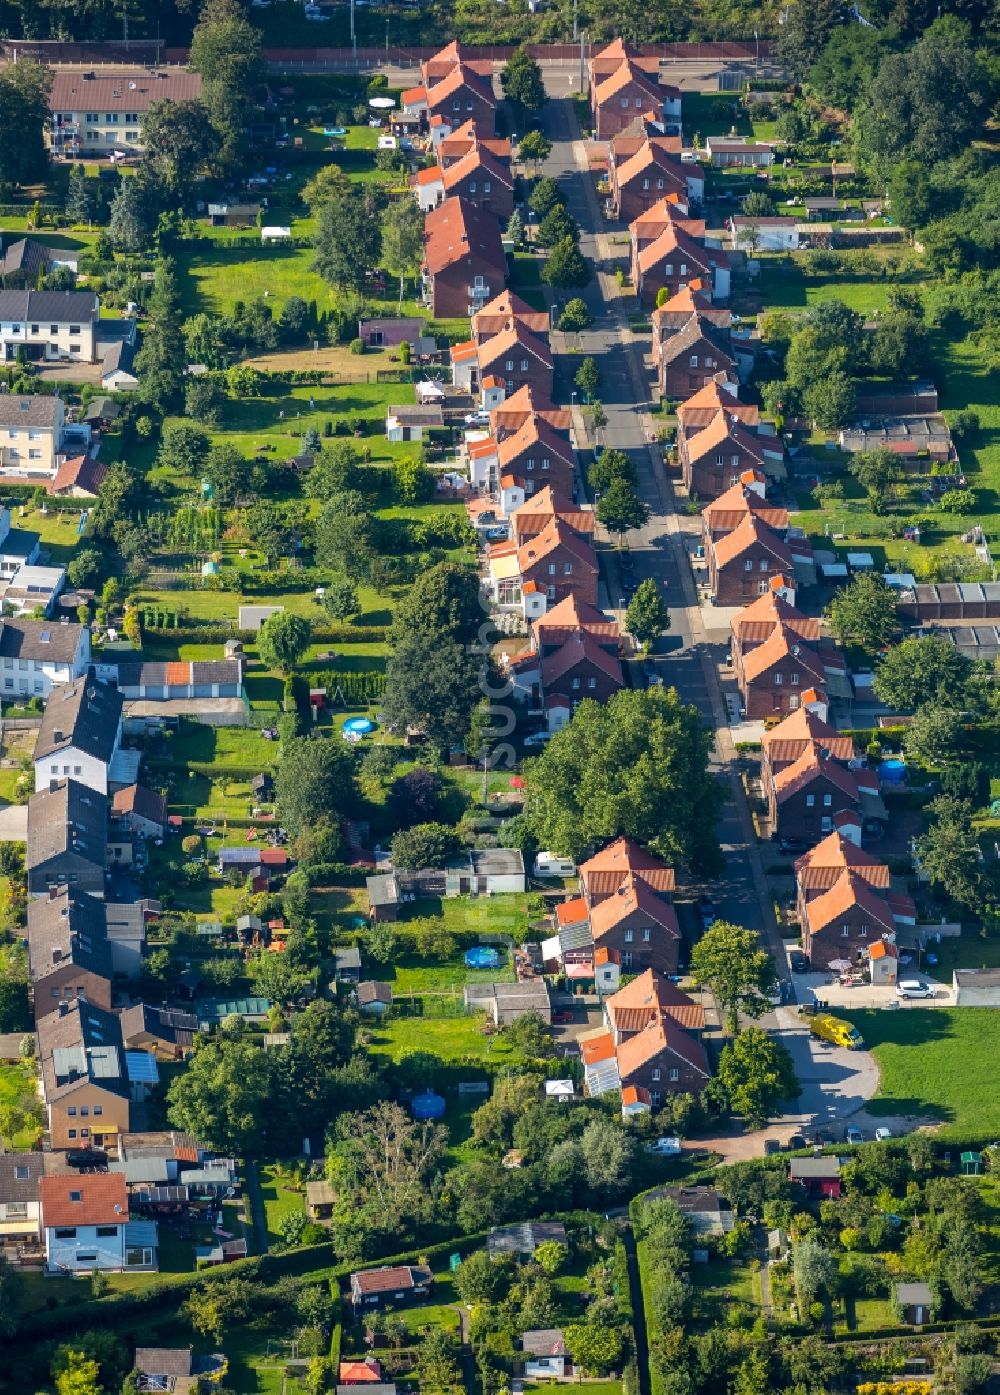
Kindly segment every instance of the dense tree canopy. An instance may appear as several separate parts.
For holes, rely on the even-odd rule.
[[[935,635],[908,638],[889,650],[876,668],[874,684],[875,693],[883,703],[900,711],[910,711],[930,703],[961,707],[971,671],[970,661],[945,638]]]
[[[344,744],[334,740],[303,737],[282,742],[281,755],[276,780],[276,794],[283,824],[294,837],[324,817],[336,822],[350,809],[356,796],[353,752]]]
[[[604,705],[588,700],[581,703],[567,727],[552,738],[542,755],[527,764],[527,820],[540,846],[577,858],[623,833],[644,843],[668,861],[710,871],[719,863],[716,824],[723,793],[707,768],[711,739],[695,708],[682,702],[674,689],[655,688],[647,691],[620,691]]]

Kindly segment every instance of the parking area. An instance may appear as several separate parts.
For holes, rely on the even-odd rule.
[[[909,999],[900,997],[893,985],[841,984],[835,975],[827,972],[809,972],[790,974],[795,1004],[811,1004],[818,1001],[834,1011],[838,1008],[855,1009],[884,1008],[888,1010],[905,1010],[911,1007],[954,1007],[954,995],[952,987],[937,983],[915,972],[906,976],[931,985],[934,995],[925,998]]]
[[[808,1020],[799,1016],[795,1008],[783,1007],[774,1012],[781,1041],[791,1055],[802,1090],[786,1119],[800,1120],[803,1128],[826,1129],[836,1131],[876,1093],[879,1080],[878,1068],[872,1055],[864,1050],[857,1051],[832,1045],[813,1036],[809,1029]]]

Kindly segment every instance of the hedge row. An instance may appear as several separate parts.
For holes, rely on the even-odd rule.
[[[481,1231],[409,1252],[368,1260],[336,1261],[330,1242],[274,1254],[252,1257],[198,1273],[173,1276],[143,1288],[118,1292],[77,1304],[28,1314],[20,1321],[16,1335],[0,1341],[0,1350],[20,1344],[26,1338],[41,1338],[94,1327],[114,1326],[118,1318],[135,1316],[137,1312],[154,1312],[171,1305],[179,1307],[191,1290],[201,1285],[223,1282],[232,1277],[246,1277],[265,1285],[287,1276],[299,1277],[319,1271],[328,1271],[331,1283],[341,1283],[357,1267],[388,1266],[426,1262],[433,1268],[436,1263],[448,1260],[453,1253],[466,1254],[485,1242],[487,1231]]]
[[[152,633],[168,633],[170,638],[179,642],[220,643],[235,639],[252,644],[256,641],[257,631],[236,629],[235,625],[203,624],[193,623],[189,617],[185,617],[185,622],[175,627],[145,626]],[[388,627],[362,627],[314,625],[312,631],[313,643],[387,643]],[[141,608],[149,602],[140,602],[136,604]]]

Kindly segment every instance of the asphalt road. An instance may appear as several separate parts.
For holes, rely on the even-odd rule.
[[[714,736],[712,767],[728,791],[718,832],[725,862],[722,874],[694,891],[711,898],[717,916],[756,930],[774,958],[781,980],[789,981],[785,947],[779,933],[750,812],[739,778],[737,757],[730,734],[718,667],[724,646],[706,633],[684,546],[684,535],[671,484],[653,441],[651,376],[629,330],[613,269],[624,251],[609,240],[571,102],[557,96],[544,107],[542,122],[554,148],[542,171],[560,181],[570,211],[581,228],[580,249],[597,270],[593,281],[582,293],[594,320],[591,328],[577,336],[552,335],[558,401],[574,401],[574,376],[583,355],[595,357],[602,375],[600,397],[607,419],[603,443],[627,453],[637,467],[638,493],[651,510],[648,525],[628,535],[637,581],[652,577],[663,590],[670,616],[670,631],[655,662],[659,675],[699,711]],[[779,1035],[792,1054],[804,1090],[783,1121],[787,1127],[813,1122],[818,1126],[838,1127],[877,1090],[877,1070],[870,1055],[839,1050],[815,1040],[794,1012],[782,1009],[765,1017],[762,1024]],[[621,601],[620,574],[612,539],[598,538],[603,604],[617,609]],[[578,447],[586,446],[582,413],[573,411]],[[582,478],[578,483],[579,498],[585,497]],[[585,464],[590,452],[579,451]]]

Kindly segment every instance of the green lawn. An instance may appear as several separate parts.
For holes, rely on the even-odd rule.
[[[804,310],[813,304],[832,299],[840,299],[861,314],[871,314],[883,308],[894,282],[865,279],[856,280],[810,274],[808,254],[789,257],[762,257],[760,276],[756,284],[766,310]]]
[[[281,1239],[279,1227],[285,1216],[305,1212],[305,1192],[292,1190],[288,1180],[282,1176],[280,1168],[272,1163],[259,1168],[260,1187],[266,1214],[269,1243],[273,1244]]]
[[[1000,1133],[1000,1096],[995,1085],[1000,1073],[1000,1014],[988,1008],[909,1008],[895,1012],[871,1011],[843,1013],[859,1028],[881,1071],[878,1095],[866,1106],[871,1113],[887,1115],[927,1115],[944,1123],[946,1134],[956,1138]]]
[[[35,1069],[33,1064],[8,1064],[0,1063],[0,1105],[16,1105],[20,1102],[34,1103],[37,1099],[35,1084]],[[40,1126],[29,1127],[16,1132],[12,1138],[2,1140],[14,1151],[30,1150],[36,1143],[41,1131]]]
[[[512,1065],[521,1059],[519,1052],[501,1036],[485,1034],[482,1016],[461,1016],[438,1018],[424,1016],[399,1017],[373,1025],[370,1029],[370,1051],[388,1056],[395,1061],[415,1052],[432,1054],[449,1063],[489,1061]]]

